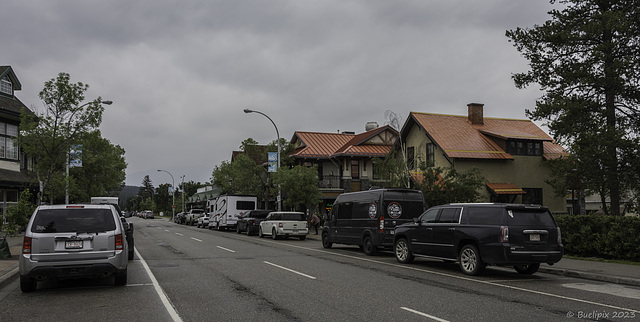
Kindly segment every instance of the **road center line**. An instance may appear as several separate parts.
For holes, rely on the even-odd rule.
[[[616,310],[640,313],[640,310],[625,308],[607,304],[590,301],[556,294],[533,290],[520,287],[499,284],[489,281],[476,280],[476,279],[428,270],[410,266],[399,264],[388,263],[371,259],[348,255],[317,249],[283,243],[278,243],[265,240],[265,242],[296,248],[348,258],[390,266],[400,268],[422,272],[430,274],[444,276],[461,280],[504,288],[551,297],[582,303],[611,308]]]
[[[418,311],[405,307],[401,307],[401,309],[408,311],[415,314],[423,316],[436,321],[444,322],[448,322],[448,320],[445,320],[428,314]]]
[[[235,253],[235,251],[221,246],[216,246],[217,248],[233,253]]]
[[[178,322],[182,322],[182,320],[172,304],[164,291],[151,271],[149,267],[146,262],[136,248],[133,248],[136,254],[144,268],[151,280],[155,290],[173,321]]]
[[[202,240],[192,237],[190,237],[191,239],[199,242],[204,242]]]
[[[183,234],[179,233],[176,232],[175,234],[181,236],[185,236]]]
[[[297,274],[311,279],[315,279],[317,278],[312,276],[293,270],[288,268],[275,264],[265,261],[263,262],[265,263],[281,269]]]

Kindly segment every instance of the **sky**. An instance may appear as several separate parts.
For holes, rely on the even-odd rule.
[[[126,184],[139,186],[147,174],[155,186],[173,182],[166,170],[172,175],[177,186],[182,181],[210,182],[213,168],[230,159],[243,140],[251,138],[265,145],[276,139],[275,127],[261,114],[244,114],[243,109],[248,108],[265,113],[276,123],[280,137],[291,140],[295,131],[364,133],[366,122],[389,124],[388,110],[399,116],[402,125],[411,111],[466,116],[468,102],[484,103],[484,116],[526,119],[525,109],[535,109],[535,101],[543,94],[536,88],[517,89],[511,74],[528,71],[528,63],[506,38],[505,30],[542,24],[551,17],[546,13],[556,7],[545,0],[250,0],[146,0],[28,0],[4,2],[0,14],[4,27],[0,64],[12,67],[22,86],[15,94],[26,106],[40,114],[45,108],[38,95],[45,83],[63,72],[71,74],[71,82],[89,84],[86,101],[100,97],[114,102],[105,109],[100,129],[103,136],[126,150]]]

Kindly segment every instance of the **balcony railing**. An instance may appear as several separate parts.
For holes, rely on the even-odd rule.
[[[318,181],[318,186],[319,188],[330,189],[337,189],[341,188],[341,183],[340,176],[332,175],[328,175],[326,176],[322,176]]]

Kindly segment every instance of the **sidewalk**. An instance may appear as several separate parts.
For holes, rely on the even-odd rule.
[[[544,263],[540,267],[539,272],[578,278],[635,286],[640,286],[640,266],[612,263],[606,263],[583,260],[579,260],[564,258],[560,262],[550,266]],[[12,255],[12,259],[0,259],[0,289],[17,279],[19,275],[18,266],[18,259],[21,249],[23,239],[23,235],[21,234],[14,237],[8,237],[7,240]],[[307,235],[309,240],[320,241],[319,235],[312,234]]]

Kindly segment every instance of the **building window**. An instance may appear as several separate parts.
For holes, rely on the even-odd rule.
[[[514,140],[508,140],[508,150],[507,152],[513,155],[541,156],[543,151],[542,145],[542,141],[536,141]]]
[[[18,127],[17,125],[2,123],[0,121],[0,158],[2,158],[14,160],[18,160],[18,146],[14,143],[14,139],[18,137]]]
[[[12,84],[8,77],[6,77],[0,80],[0,92],[10,95],[13,95],[12,86]]]
[[[426,159],[427,165],[428,167],[432,167],[435,166],[435,159],[434,144],[432,143],[427,143],[426,146]]]
[[[351,178],[354,179],[358,179],[360,178],[359,167],[359,161],[357,160],[352,160],[351,163]]]
[[[525,193],[522,197],[522,203],[525,204],[534,204],[543,205],[543,201],[542,190],[541,188],[522,188],[522,189]]]
[[[408,169],[411,170],[415,169],[415,151],[414,147],[407,147],[407,157],[406,155],[407,165]]]

